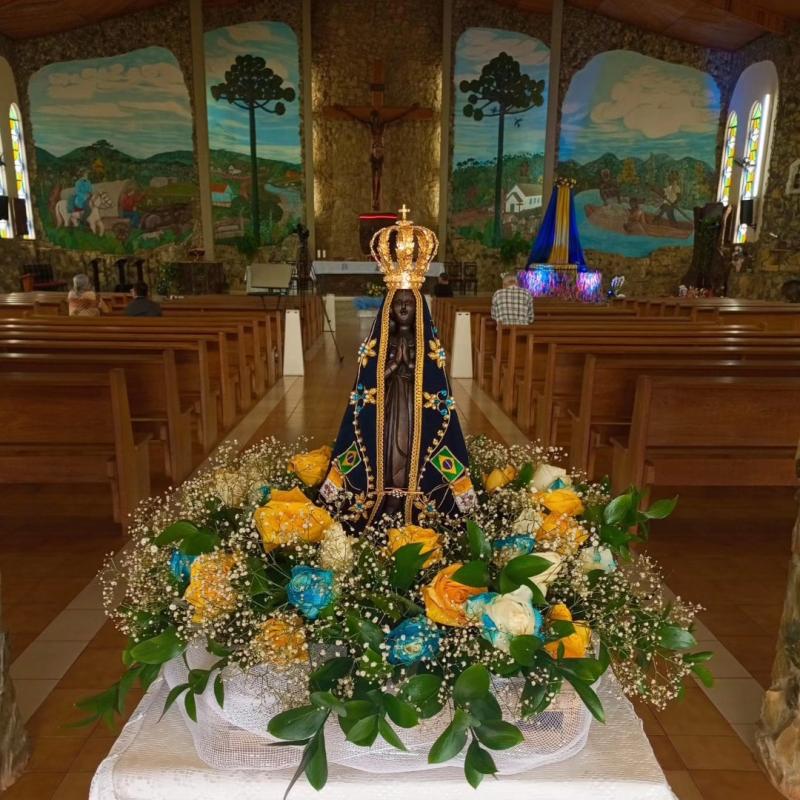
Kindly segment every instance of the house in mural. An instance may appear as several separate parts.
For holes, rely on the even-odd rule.
[[[505,197],[505,213],[521,213],[542,207],[542,184],[523,183],[516,183]]]
[[[643,257],[662,247],[687,247],[693,243],[693,208],[712,200],[720,110],[720,92],[711,75],[686,66],[670,63],[629,51],[617,50],[598,54],[574,75],[563,101],[558,174],[575,180],[574,199],[583,248],[632,257]]]
[[[32,75],[29,85],[32,130],[37,162],[35,198],[46,238],[54,244],[68,248],[123,254],[140,252],[164,244],[185,242],[191,234],[197,180],[193,152],[191,111],[186,83],[173,53],[161,47],[149,47],[116,56],[50,64]],[[81,103],[69,102],[79,94]]]
[[[225,183],[212,183],[210,187],[211,191],[212,204],[219,207],[230,208],[232,204],[235,195],[230,185]]]

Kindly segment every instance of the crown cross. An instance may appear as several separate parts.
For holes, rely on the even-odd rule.
[[[407,214],[410,213],[410,209],[404,203],[403,205],[398,211],[402,216],[402,220],[405,221],[407,220]]]

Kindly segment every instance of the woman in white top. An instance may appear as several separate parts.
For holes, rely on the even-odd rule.
[[[68,294],[68,300],[69,316],[99,316],[103,313],[108,313],[109,309],[105,302],[91,289],[88,276],[84,274],[78,274],[73,277],[73,288]]]

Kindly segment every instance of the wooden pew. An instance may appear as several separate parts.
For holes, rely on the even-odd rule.
[[[124,370],[114,369],[103,375],[8,373],[0,373],[0,409],[4,422],[0,432],[0,482],[8,484],[30,484],[108,483],[111,491],[114,519],[125,527],[137,503],[150,495],[148,436],[134,435],[129,409]]]
[[[151,433],[163,447],[165,473],[176,485],[187,477],[193,467],[192,438],[194,407],[192,393],[182,395],[174,350],[165,350],[160,353],[147,353],[143,354],[114,352],[105,354],[26,352],[0,352],[0,373],[17,372],[48,374],[62,372],[105,375],[113,368],[124,369],[132,422],[136,432]]]
[[[800,407],[797,402],[800,385],[799,378],[642,376],[637,381],[630,435],[626,438],[612,438],[613,449],[612,488],[616,494],[632,484],[647,488],[657,485],[746,486],[797,486],[794,459],[800,427]]]

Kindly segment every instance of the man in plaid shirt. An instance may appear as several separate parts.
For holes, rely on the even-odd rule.
[[[497,322],[503,325],[530,325],[534,319],[533,299],[531,294],[518,286],[516,275],[512,273],[503,276],[503,287],[494,293],[491,305],[491,316]]]

